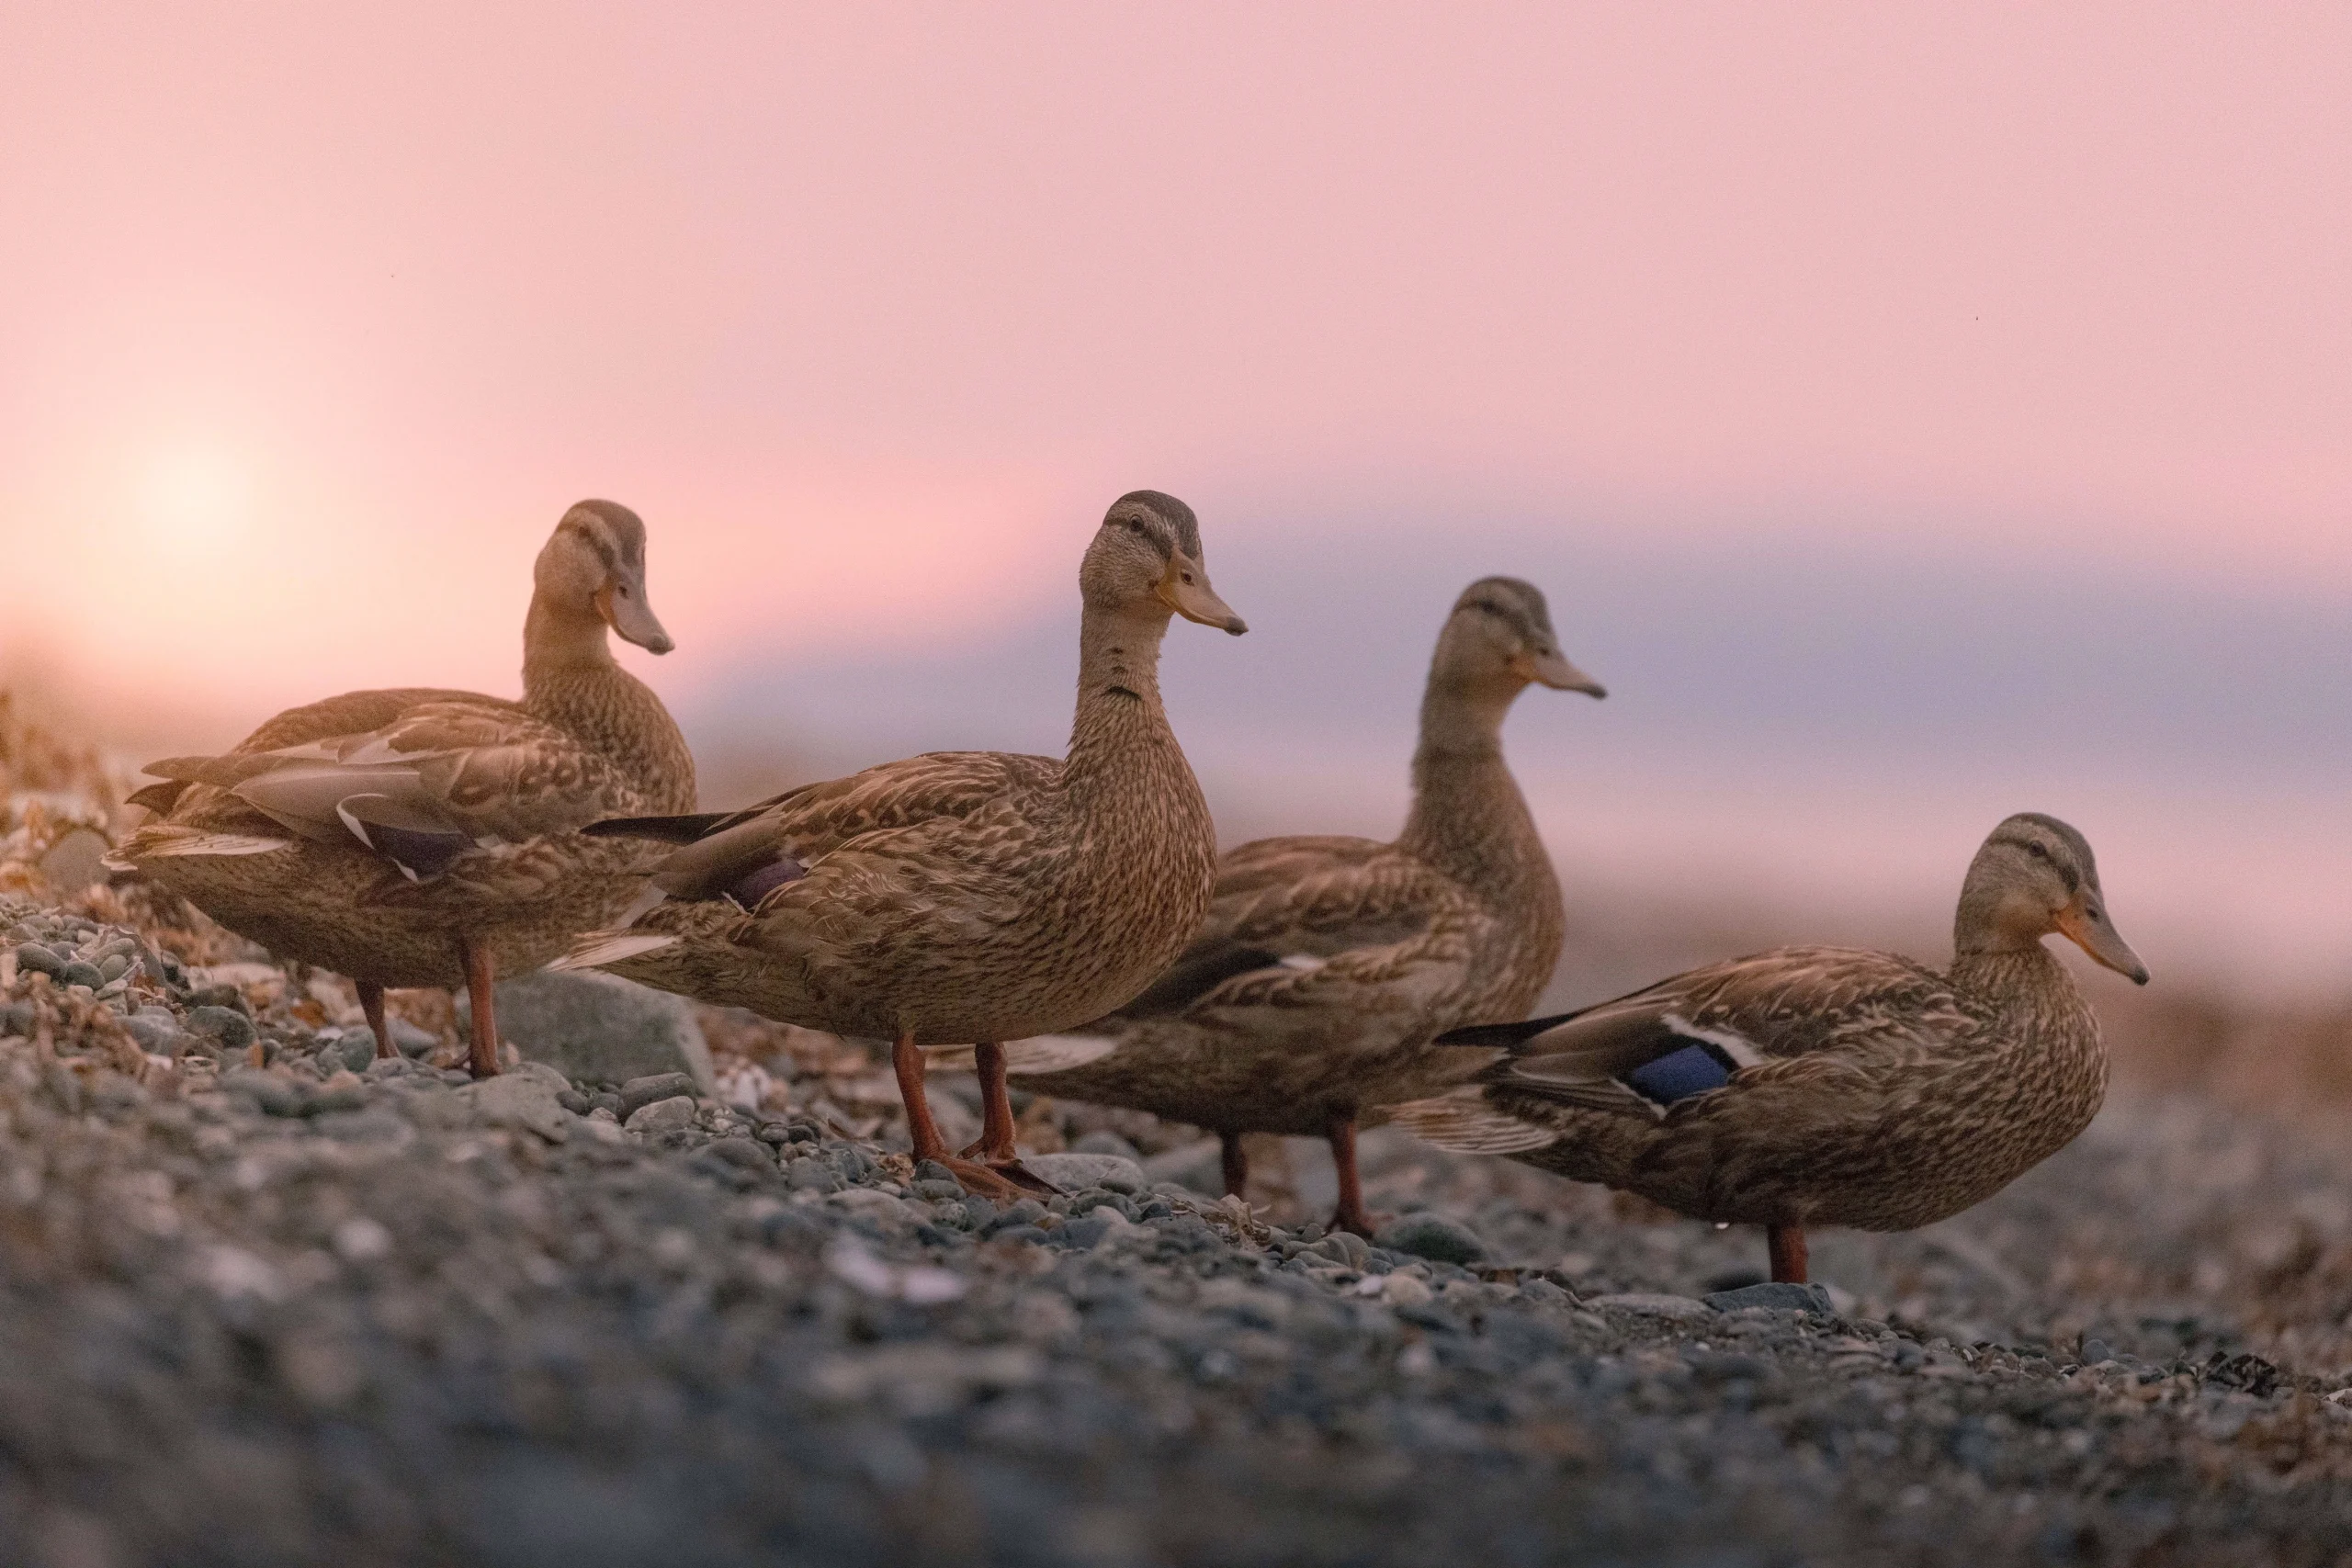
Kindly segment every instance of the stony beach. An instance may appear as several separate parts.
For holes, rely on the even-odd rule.
[[[1191,1130],[1068,1104],[1023,1102],[1023,1139],[1068,1196],[1000,1209],[909,1163],[888,1078],[868,1046],[634,992],[635,1001],[529,979],[500,1002],[529,1059],[476,1085],[446,998],[396,995],[401,1060],[376,1062],[347,985],[268,956],[135,886],[81,886],[109,812],[96,788],[18,792],[0,829],[0,1554],[43,1568],[170,1563],[803,1564],[1958,1563],[2333,1563],[2352,1551],[2352,1156],[2303,1125],[2129,1082],[2079,1143],[1979,1210],[1915,1235],[1819,1235],[1813,1289],[1760,1286],[1762,1243],[1498,1162],[1446,1157],[1386,1129],[1364,1141],[1378,1244],[1321,1233],[1329,1170],[1310,1145],[1260,1149],[1261,1208],[1216,1197],[1214,1147]],[[933,1075],[945,1122],[971,1119],[969,1076]]]
[[[1399,1216],[1378,1247],[1241,1208],[1155,1172],[1206,1166],[1185,1131],[1032,1102],[1025,1123],[1068,1197],[999,1209],[910,1167],[875,1117],[863,1051],[732,1015],[709,1020],[724,1094],[696,1092],[692,1073],[580,1084],[535,1063],[478,1086],[454,1069],[455,1035],[403,1025],[417,1057],[375,1064],[331,980],[295,981],[251,956],[187,964],[143,934],[121,896],[96,892],[68,913],[18,902],[6,910],[6,1010],[0,1012],[0,1535],[55,1568],[150,1562],[820,1563],[1950,1562],[2334,1562],[2352,1549],[2352,1416],[2341,1314],[2352,1258],[2351,1174],[2254,1120],[2125,1096],[2077,1145],[1979,1211],[1916,1236],[1821,1238],[1815,1292],[1755,1285],[1761,1246],[1497,1163],[1452,1160],[1386,1132],[1369,1141],[1374,1201]]]

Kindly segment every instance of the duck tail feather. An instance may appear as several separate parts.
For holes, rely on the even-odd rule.
[[[1493,1107],[1476,1088],[1389,1108],[1389,1119],[1426,1142],[1453,1152],[1495,1155],[1527,1153],[1550,1146],[1560,1140],[1556,1133]]]
[[[113,870],[136,870],[139,861],[166,858],[213,856],[242,856],[266,853],[288,847],[292,840],[258,835],[191,831],[140,835],[103,858],[102,863]]]
[[[596,969],[676,945],[678,939],[673,935],[626,931],[606,931],[588,933],[577,941],[571,950],[547,965],[548,970],[560,972]]]

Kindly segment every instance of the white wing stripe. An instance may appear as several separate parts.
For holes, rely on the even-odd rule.
[[[1662,1015],[1661,1021],[1668,1030],[1683,1037],[1713,1044],[1723,1050],[1738,1068],[1756,1066],[1765,1059],[1763,1054],[1747,1039],[1733,1032],[1700,1028],[1679,1013],[1668,1012]]]

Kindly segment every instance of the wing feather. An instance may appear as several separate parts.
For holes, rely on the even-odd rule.
[[[1522,1023],[1478,1026],[1447,1034],[1444,1043],[1508,1048],[1510,1055],[1482,1072],[1481,1079],[1572,1103],[1622,1107],[1628,1077],[1695,1045],[1712,1048],[1726,1061],[1728,1081],[1833,1071],[1858,1046],[1925,1048],[1935,1035],[1973,1024],[1947,980],[1923,965],[1894,954],[1852,949],[1786,948],[1695,970],[1591,1009]]]
[[[615,762],[511,702],[463,694],[422,691],[355,694],[278,716],[235,750],[221,756],[166,759],[147,771],[181,784],[212,784],[282,828],[313,840],[360,843],[396,863],[412,877],[435,875],[472,847],[517,843],[573,830],[637,804],[636,787]],[[339,720],[379,719],[370,729],[338,729]]]
[[[1217,886],[1203,931],[1169,971],[1115,1016],[1129,1019],[1172,1015],[1197,1007],[1283,1005],[1337,988],[1335,983],[1408,982],[1418,968],[1468,958],[1463,930],[1484,916],[1465,889],[1425,863],[1393,845],[1352,837],[1306,836],[1259,840],[1238,847],[1221,860]]]

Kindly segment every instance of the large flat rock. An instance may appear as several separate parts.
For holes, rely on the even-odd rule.
[[[701,1095],[717,1095],[708,1047],[689,1001],[614,976],[593,973],[542,973],[497,982],[494,989],[501,1035],[529,1061],[546,1064],[574,1082],[619,1084],[655,1074],[684,1072],[690,1076]],[[458,1016],[468,1017],[462,998]]]

